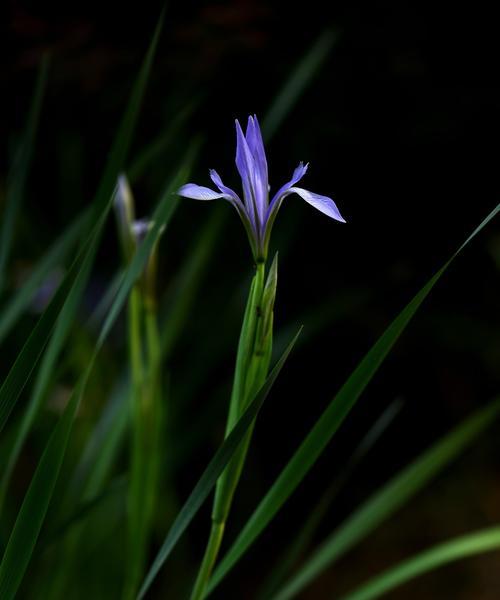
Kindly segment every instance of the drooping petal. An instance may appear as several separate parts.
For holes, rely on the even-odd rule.
[[[254,173],[255,169],[253,156],[251,152],[238,120],[235,120],[237,141],[236,154],[236,165],[242,181],[244,196],[244,201],[248,214],[253,226],[256,227],[257,221],[256,201],[254,191]]]
[[[179,189],[177,193],[181,196],[188,198],[207,201],[208,200],[213,200],[221,198],[225,198],[227,195],[223,193],[217,192],[206,187],[191,183],[189,183],[184,185]]]
[[[258,122],[256,116],[249,117],[246,133],[246,140],[253,158],[254,168],[253,181],[256,204],[259,217],[259,221],[262,225],[268,206],[268,169],[263,140]]]
[[[295,193],[302,197],[307,202],[324,214],[338,221],[345,223],[346,221],[341,215],[334,201],[329,197],[317,194],[314,193],[299,187],[291,187],[286,193],[285,195]]]

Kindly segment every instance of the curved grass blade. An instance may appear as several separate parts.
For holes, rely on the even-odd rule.
[[[308,86],[324,62],[338,38],[338,33],[329,29],[320,35],[311,49],[301,60],[294,69],[291,75],[279,92],[267,113],[262,125],[263,136],[267,140],[271,139],[286,117],[291,111],[297,99]]]
[[[36,292],[43,282],[54,268],[62,264],[71,249],[76,246],[78,240],[84,231],[88,229],[90,222],[90,212],[88,209],[79,215],[54,243],[44,256],[39,260],[27,279],[6,306],[3,307],[0,317],[0,344],[16,324],[19,318],[30,304]]]
[[[395,400],[387,407],[371,427],[346,462],[341,471],[334,479],[319,501],[309,513],[304,523],[290,545],[279,558],[278,562],[265,582],[259,595],[259,599],[266,600],[279,590],[280,586],[310,543],[320,524],[335,499],[355,470],[377,442],[399,413],[402,407],[402,400]]]
[[[163,12],[141,68],[129,102],[108,159],[107,165],[92,206],[92,221],[95,225],[81,252],[75,261],[23,347],[0,390],[0,430],[2,429],[19,396],[27,382],[46,344],[62,308],[66,297],[75,281],[80,265],[85,259],[85,252],[98,242],[103,229],[106,216],[111,206],[113,192],[117,176],[125,161],[149,74],[159,38],[163,19]]]
[[[213,590],[240,559],[281,508],[314,464],[344,420],[357,400],[376,372],[426,297],[454,259],[463,249],[496,215],[500,209],[499,203],[451,257],[415,296],[389,326],[363,359],[330,403],[279,476],[269,491],[256,509],[213,575],[209,590]]]
[[[166,560],[182,535],[210,493],[220,475],[238,448],[249,427],[253,424],[257,415],[272,387],[300,334],[300,329],[283,354],[277,362],[264,383],[212,459],[209,463],[178,515],[166,537],[141,587],[138,598],[143,598]]]
[[[47,444],[31,482],[20,510],[6,548],[0,567],[0,598],[7,600],[13,599],[16,595],[31,556],[51,498],[64,455],[62,450],[66,448],[71,429],[71,425],[86,382],[86,378],[82,378],[74,392],[68,406],[53,432]]]
[[[473,532],[453,539],[426,550],[398,564],[372,579],[353,592],[343,596],[341,600],[373,600],[414,578],[449,563],[479,554],[500,549],[500,527],[492,527],[487,529]]]
[[[46,85],[49,60],[47,54],[42,58],[33,98],[22,143],[8,177],[6,202],[5,211],[2,218],[2,225],[0,233],[0,292],[3,291],[5,280],[5,272],[12,243],[12,239],[18,214],[21,208],[30,166],[43,97]]]
[[[313,555],[273,598],[273,600],[285,600],[295,597],[304,587],[342,555],[392,514],[420,490],[474,440],[488,426],[493,422],[500,412],[500,398],[474,414],[458,427],[439,441],[377,491],[350,516],[339,527],[320,547]]]

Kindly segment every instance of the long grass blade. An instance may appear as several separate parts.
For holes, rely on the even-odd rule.
[[[214,589],[241,558],[278,512],[312,467],[344,420],[424,300],[454,259],[477,234],[496,216],[500,209],[499,203],[443,266],[422,288],[389,326],[361,362],[325,410],[252,515],[213,575],[210,590]]]
[[[300,329],[275,365],[264,383],[212,459],[178,514],[163,543],[148,573],[140,590],[138,598],[143,598],[178,541],[214,487],[217,480],[239,447],[243,438],[255,419],[277,378],[297,339],[300,334]]]
[[[487,529],[473,532],[453,539],[426,550],[398,564],[372,579],[356,590],[342,597],[342,600],[373,600],[416,577],[452,562],[487,552],[500,550],[500,527],[492,527]]]
[[[313,555],[283,587],[273,600],[285,600],[295,597],[306,585],[399,508],[419,491],[445,467],[497,418],[500,411],[500,399],[498,399],[484,409],[473,415],[453,431],[438,442],[381,488],[348,518],[320,547]]]
[[[18,215],[22,206],[36,135],[44,92],[46,85],[49,61],[46,54],[42,59],[36,84],[33,98],[22,143],[8,177],[6,202],[5,211],[2,217],[2,225],[0,231],[0,293],[4,289],[6,276],[5,272],[12,243],[13,235]]]

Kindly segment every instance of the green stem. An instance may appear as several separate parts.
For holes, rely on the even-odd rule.
[[[128,495],[128,535],[126,576],[123,594],[123,598],[127,600],[133,598],[140,579],[142,555],[142,542],[141,538],[142,522],[141,506],[142,494],[142,465],[143,461],[142,452],[142,441],[143,437],[141,411],[144,377],[141,323],[142,325],[142,298],[139,285],[135,285],[130,294],[128,312],[129,358],[130,362],[132,386],[131,401],[132,429],[131,460],[131,471]]]
[[[258,263],[250,290],[239,341],[233,386],[226,429],[226,438],[254,395],[262,385],[266,377],[269,365],[272,334],[264,340],[264,317],[262,307],[264,287],[265,263]],[[199,600],[203,599],[222,541],[225,526],[245,461],[253,430],[252,424],[232,459],[217,482],[212,515],[212,526],[205,554],[192,593],[191,600]]]
[[[145,426],[145,463],[144,467],[147,471],[147,479],[144,492],[145,496],[144,508],[145,512],[145,524],[146,530],[144,534],[145,542],[149,540],[151,531],[160,473],[161,461],[161,435],[164,425],[164,413],[163,400],[161,392],[160,369],[161,352],[158,325],[158,317],[155,303],[145,300],[145,321],[148,364],[148,370],[146,386],[147,398],[146,414],[144,414]]]
[[[216,559],[219,551],[223,536],[225,525],[224,523],[220,523],[212,522],[210,534],[208,542],[202,562],[191,595],[190,600],[203,600]]]

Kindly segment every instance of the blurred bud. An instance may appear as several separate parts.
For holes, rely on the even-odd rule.
[[[153,245],[142,275],[140,282],[145,301],[151,308],[155,308],[156,298],[156,286],[158,262],[158,245],[159,237],[166,228],[162,227],[156,240]],[[149,232],[154,226],[154,221],[147,219],[133,221],[131,229],[135,247],[139,247],[146,237]]]

